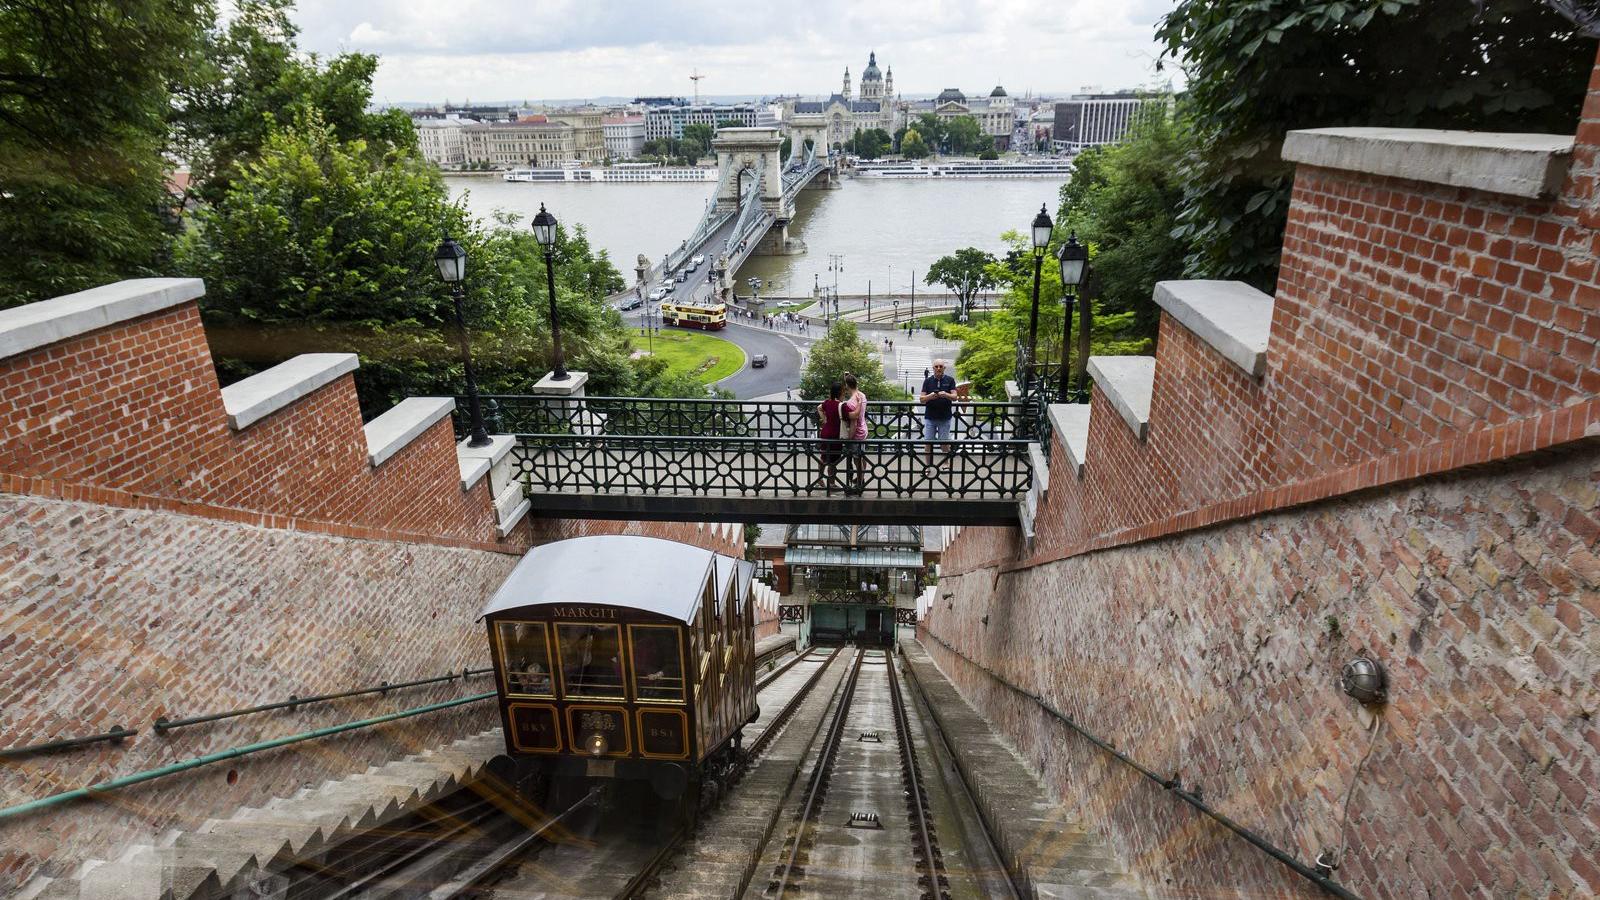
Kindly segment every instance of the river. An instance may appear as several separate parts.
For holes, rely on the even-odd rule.
[[[801,191],[789,234],[806,242],[806,254],[786,257],[754,257],[737,273],[741,294],[749,277],[758,275],[766,284],[761,293],[768,296],[809,294],[814,280],[831,285],[835,274],[829,271],[830,253],[844,256],[837,283],[841,293],[883,292],[892,278],[896,292],[908,292],[915,271],[919,290],[930,290],[920,281],[929,263],[966,245],[997,252],[1005,249],[999,234],[1012,229],[1025,233],[1042,202],[1054,213],[1062,179],[877,179],[845,179],[839,189]],[[507,183],[495,177],[446,177],[452,198],[466,191],[469,211],[486,220],[498,209],[522,215],[524,227],[542,202],[563,224],[583,223],[594,246],[608,251],[613,263],[631,280],[635,257],[642,252],[655,261],[686,237],[702,213],[716,184]]]

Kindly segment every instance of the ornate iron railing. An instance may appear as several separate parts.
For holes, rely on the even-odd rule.
[[[512,456],[518,477],[532,493],[659,495],[730,497],[819,496],[858,487],[863,498],[1009,500],[1024,497],[1034,477],[1026,440],[971,440],[952,444],[905,440],[832,441],[761,437],[650,436],[570,433],[566,434],[518,434]],[[830,465],[835,479],[831,484],[824,474]]]
[[[807,401],[742,401],[611,397],[555,398],[536,396],[497,395],[482,398],[488,426],[492,433],[535,435],[613,435],[806,439],[817,436],[819,425],[818,404]],[[954,404],[955,419],[952,432],[957,441],[1019,439],[1027,433],[1026,409],[1023,404],[980,401]],[[917,440],[923,436],[923,406],[908,402],[869,403],[868,416],[871,438],[887,440]],[[466,437],[466,423],[460,411],[466,408],[465,399],[458,401],[457,437]]]
[[[877,592],[838,588],[825,588],[813,591],[811,599],[813,603],[879,605],[888,606],[893,604],[893,594],[882,591]]]

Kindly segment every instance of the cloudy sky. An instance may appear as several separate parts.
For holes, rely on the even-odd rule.
[[[692,93],[691,70],[700,70],[702,94],[824,94],[838,89],[841,72],[848,65],[857,84],[869,50],[877,50],[880,66],[893,65],[897,92],[928,95],[948,86],[986,93],[998,82],[1014,94],[1152,86],[1172,75],[1154,72],[1153,26],[1173,0],[947,0],[754,2],[727,0],[542,0],[299,0],[303,47],[326,54],[352,49],[382,55],[374,96],[378,102],[542,99]]]

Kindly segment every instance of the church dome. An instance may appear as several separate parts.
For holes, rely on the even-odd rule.
[[[875,54],[875,50],[869,54],[869,61],[866,68],[863,72],[861,78],[862,82],[871,81],[877,81],[881,80],[881,73],[876,63]]]
[[[936,97],[936,102],[940,103],[951,102],[963,103],[967,100],[965,96],[958,88],[946,88]]]
[[[989,96],[992,98],[1009,96],[1002,86],[996,86]]]

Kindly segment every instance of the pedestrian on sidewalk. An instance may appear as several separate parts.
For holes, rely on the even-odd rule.
[[[924,405],[923,428],[923,440],[927,442],[926,458],[928,467],[933,465],[933,442],[941,441],[946,443],[946,459],[950,457],[954,414],[953,403],[958,397],[955,379],[946,373],[948,363],[943,357],[933,360],[932,374],[925,376],[918,399]]]

